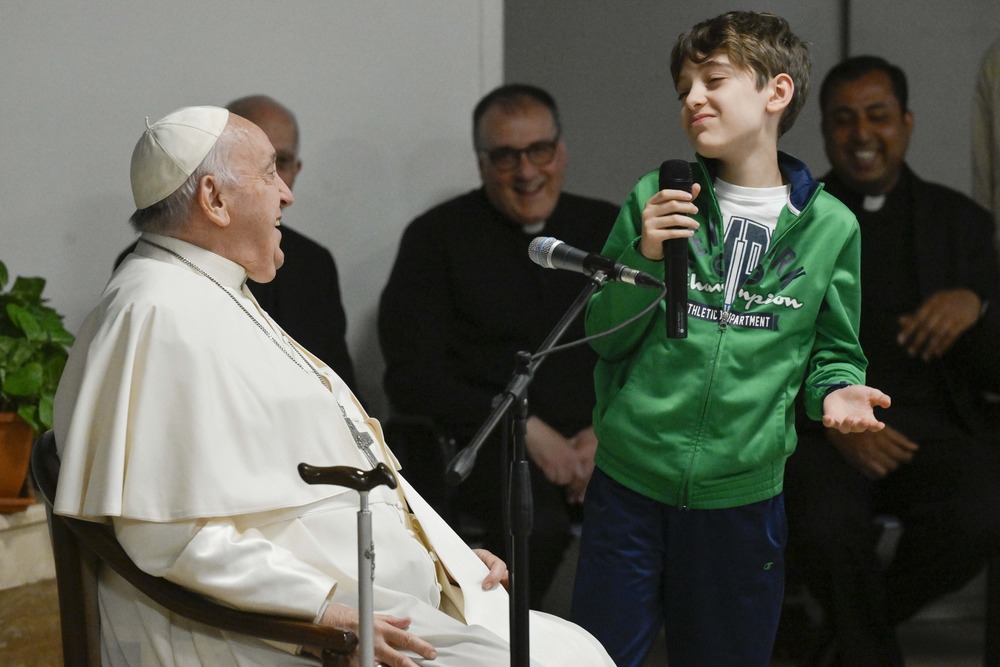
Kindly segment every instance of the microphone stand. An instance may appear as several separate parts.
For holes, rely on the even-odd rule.
[[[509,570],[511,597],[509,622],[510,626],[511,667],[528,667],[530,663],[529,638],[529,541],[533,520],[533,504],[531,492],[529,468],[525,445],[528,410],[527,390],[535,371],[578,315],[584,310],[590,298],[608,279],[604,271],[597,271],[533,356],[524,350],[517,353],[515,373],[503,393],[496,397],[493,411],[467,446],[452,459],[446,473],[446,481],[454,486],[465,480],[473,468],[478,453],[487,438],[504,416],[513,421],[508,499],[507,506],[511,561]]]

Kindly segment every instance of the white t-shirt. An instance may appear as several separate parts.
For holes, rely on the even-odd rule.
[[[714,186],[724,224],[726,268],[725,285],[725,303],[727,307],[731,305],[741,285],[757,269],[760,259],[767,251],[780,214],[788,201],[790,185],[765,188],[755,188],[739,186],[717,179]]]

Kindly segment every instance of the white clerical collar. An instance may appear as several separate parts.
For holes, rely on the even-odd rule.
[[[246,271],[241,265],[205,249],[174,237],[145,232],[141,235],[135,251],[139,255],[191,268],[168,251],[174,252],[195,265],[224,286],[239,290],[247,278]],[[167,252],[155,246],[162,246]],[[143,239],[149,242],[142,243]]]
[[[882,194],[876,196],[866,195],[863,200],[862,205],[863,209],[868,212],[876,212],[881,210],[886,200],[886,194]]]

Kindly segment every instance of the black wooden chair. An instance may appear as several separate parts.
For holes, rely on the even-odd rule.
[[[134,564],[118,542],[110,526],[53,514],[52,507],[56,493],[60,462],[53,432],[47,431],[35,442],[31,459],[31,476],[37,492],[45,502],[56,569],[64,663],[66,667],[100,667],[100,620],[97,595],[97,578],[100,567],[110,567],[137,589],[168,610],[197,622],[224,630],[269,640],[321,648],[323,667],[342,667],[348,665],[357,645],[357,637],[348,631],[291,618],[243,611],[222,606],[171,582],[145,573]]]

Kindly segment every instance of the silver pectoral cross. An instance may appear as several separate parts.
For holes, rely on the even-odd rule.
[[[344,419],[357,447],[365,456],[371,466],[375,468],[378,462],[371,448],[375,443],[373,437],[368,432],[360,432],[348,416],[344,407],[338,403]]]

